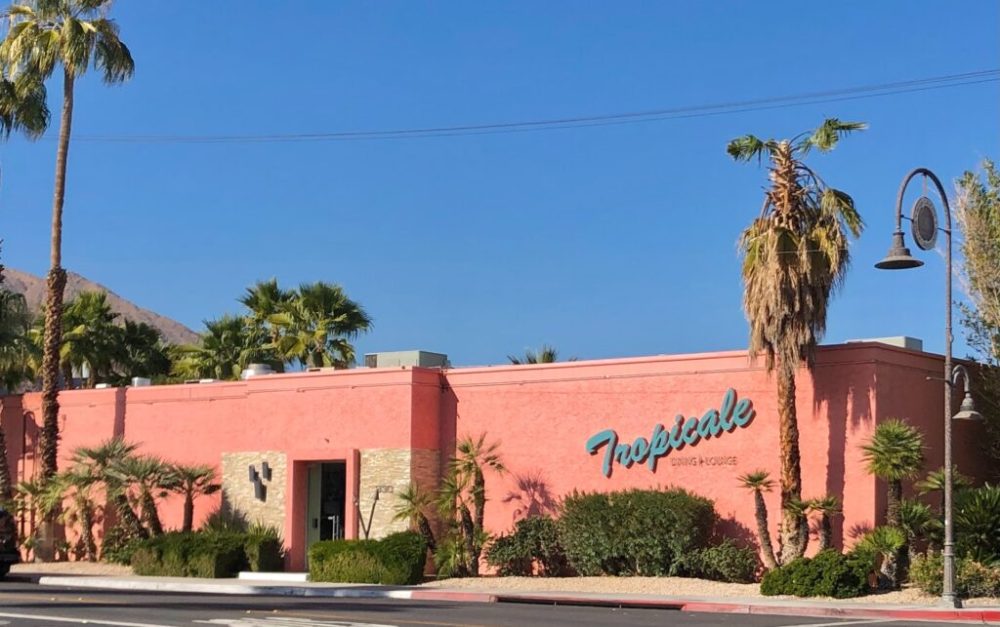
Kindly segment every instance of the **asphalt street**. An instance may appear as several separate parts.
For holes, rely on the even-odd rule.
[[[493,604],[372,600],[200,595],[91,590],[53,587],[24,583],[0,582],[0,625],[22,625],[27,626],[84,624],[123,627],[149,627],[215,625],[239,627],[316,627],[443,626],[447,627],[556,625],[629,627],[650,625],[669,626],[811,627],[849,625],[876,625],[890,627],[914,623],[862,620],[842,620],[697,613],[663,610],[511,604]]]

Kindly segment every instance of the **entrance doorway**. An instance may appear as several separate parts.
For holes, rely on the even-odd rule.
[[[307,527],[306,533],[307,555],[309,547],[317,541],[343,539],[345,530],[346,462],[323,462],[310,464],[308,468],[308,503],[306,523]]]

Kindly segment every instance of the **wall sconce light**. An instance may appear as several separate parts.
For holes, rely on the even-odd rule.
[[[248,470],[249,482],[256,482],[258,479],[258,475],[256,470],[253,465],[248,465]]]
[[[261,501],[266,501],[267,488],[265,484],[258,480],[259,481],[254,482],[254,493],[256,498]]]
[[[262,482],[265,480],[270,481],[271,477],[271,469],[265,460],[262,464],[261,473],[258,473],[254,465],[248,465],[248,479],[254,486],[254,494],[256,499],[265,502],[267,492],[266,485]]]
[[[270,481],[272,476],[271,469],[267,461],[262,461],[262,469],[261,473],[263,477],[266,481]]]

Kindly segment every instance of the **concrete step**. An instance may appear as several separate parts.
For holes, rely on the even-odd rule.
[[[304,583],[308,581],[308,572],[258,572],[244,571],[239,573],[238,580],[257,581],[282,582]]]

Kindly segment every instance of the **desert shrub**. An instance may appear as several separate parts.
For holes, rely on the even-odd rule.
[[[1000,597],[1000,567],[983,564],[967,558],[957,560],[955,576],[955,593],[962,597]],[[915,558],[910,569],[910,582],[928,595],[938,596],[942,593],[943,583],[943,560],[942,555],[936,554],[920,555]]]
[[[246,515],[241,512],[222,507],[218,507],[205,519],[199,531],[206,532],[233,533],[240,533],[247,532],[250,527],[250,523],[247,519]]]
[[[957,495],[955,508],[956,546],[959,555],[984,564],[996,563],[1000,562],[1000,485],[991,485],[987,484],[975,489],[963,490]]]
[[[868,577],[870,567],[866,560],[850,554],[845,555],[833,550],[826,550],[819,553],[813,558],[800,558],[766,573],[761,581],[761,593],[767,596],[782,595],[792,595],[802,597],[818,597],[849,598],[863,595],[869,592]]]
[[[309,561],[310,577],[312,581],[391,584],[399,585],[419,583],[423,575],[423,569],[426,559],[426,542],[420,534],[413,532],[400,532],[379,540],[340,540],[317,542],[309,549]]]
[[[104,537],[101,547],[101,559],[107,562],[126,565],[130,565],[133,554],[141,540],[134,538],[121,526],[114,526],[107,531]]]
[[[730,539],[725,539],[718,545],[698,550],[695,554],[693,562],[693,572],[696,576],[711,580],[735,583],[750,583],[756,581],[756,576],[760,566],[756,551],[752,549],[738,546]]]
[[[246,539],[245,534],[204,532],[172,532],[138,542],[132,557],[132,566],[135,574],[150,576],[184,576],[206,578],[235,577],[247,564],[244,545]]]
[[[511,535],[502,535],[493,542],[487,552],[486,557],[488,563],[497,569],[499,574],[505,576],[511,575],[528,576],[535,574],[546,576],[562,576],[570,573],[564,549],[560,543],[558,525],[552,518],[545,516],[532,516],[517,522]]]
[[[680,489],[658,490],[636,490],[609,493],[573,493],[565,499],[559,525],[559,538],[571,566],[582,575],[647,575],[651,576],[691,574],[694,570],[694,557],[697,550],[708,546],[717,517],[712,501]]]
[[[284,570],[284,554],[283,541],[278,530],[273,527],[260,524],[252,524],[247,532],[244,543],[244,549],[249,569],[256,572],[274,572]]]

